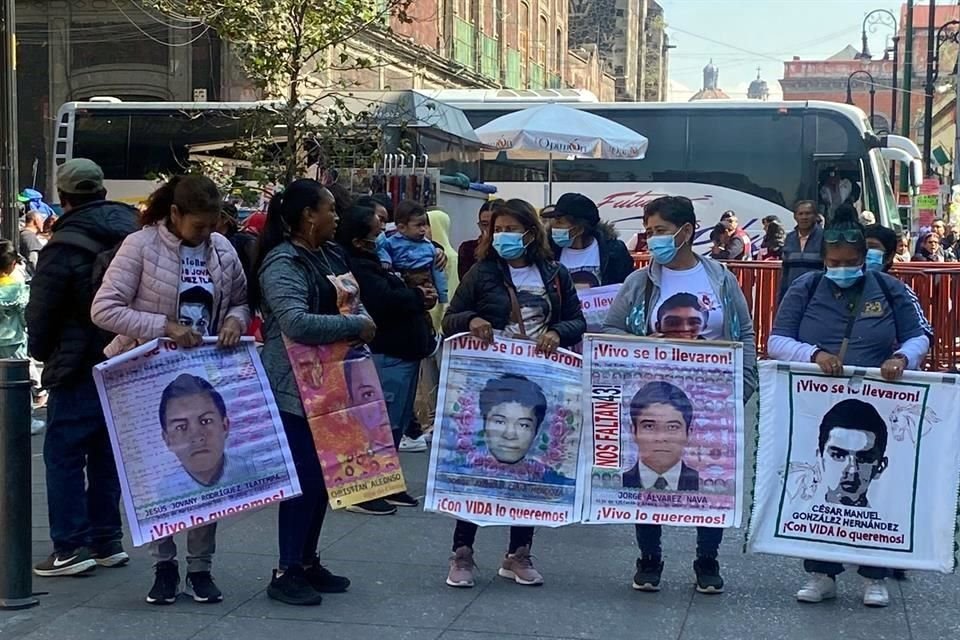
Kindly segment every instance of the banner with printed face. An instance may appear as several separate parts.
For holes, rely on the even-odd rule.
[[[584,339],[583,398],[584,427],[580,469],[584,492],[583,521],[587,523],[633,523],[684,526],[737,527],[741,521],[743,470],[743,421],[742,346],[738,343],[655,339],[588,334]]]
[[[604,322],[609,309],[622,285],[616,284],[586,289],[578,289],[577,293],[580,300],[583,313],[587,323],[587,332],[602,332]]]
[[[345,342],[322,345],[305,345],[287,341],[286,346],[320,462],[332,509],[341,508],[406,491],[398,454],[394,446],[389,418],[376,366],[366,346],[354,346]]]
[[[748,544],[751,551],[858,565],[951,572],[954,564],[954,531],[960,469],[960,432],[956,428],[960,399],[957,377],[935,373],[908,372],[897,382],[883,381],[878,370],[846,370],[852,377],[828,377],[815,365],[767,361],[760,364],[760,418],[754,510]]]
[[[95,366],[94,374],[122,487],[124,506],[135,547],[240,512],[298,496],[300,486],[273,395],[252,339],[233,349],[219,349],[213,337],[195,349],[180,349],[169,340],[156,340]]]
[[[538,352],[533,342],[500,338],[488,345],[465,333],[446,340],[440,378],[437,411],[424,509],[447,514],[482,525],[503,524],[555,527],[579,521],[579,498],[576,480],[581,422],[580,356],[563,349],[548,356]]]

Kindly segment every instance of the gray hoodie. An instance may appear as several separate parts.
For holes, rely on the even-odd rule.
[[[743,342],[743,369],[744,401],[750,398],[757,386],[756,354],[755,333],[746,300],[735,277],[722,263],[703,256],[696,256],[703,266],[715,294],[722,304],[724,316],[724,340]],[[653,261],[650,266],[631,274],[623,284],[609,310],[604,323],[604,332],[612,334],[646,336],[649,332],[649,318],[645,300],[648,283],[650,284],[649,308],[655,308],[659,300],[662,267]]]

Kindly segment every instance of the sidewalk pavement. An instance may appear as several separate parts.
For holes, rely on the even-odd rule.
[[[630,640],[646,637],[656,640],[811,640],[841,638],[848,640],[960,639],[960,581],[957,577],[911,571],[908,582],[889,582],[892,602],[888,609],[870,610],[861,605],[861,581],[852,570],[840,577],[838,600],[818,605],[799,605],[792,596],[804,578],[798,559],[742,554],[743,530],[729,531],[720,553],[727,592],[709,597],[694,593],[691,563],[695,542],[694,530],[665,527],[664,589],[658,594],[638,593],[630,588],[637,551],[630,526],[577,526],[538,530],[534,550],[546,584],[539,588],[523,587],[495,576],[508,537],[504,527],[482,528],[476,546],[480,575],[476,588],[460,591],[444,585],[454,520],[408,508],[395,516],[377,517],[335,512],[329,514],[322,537],[321,562],[354,582],[348,594],[326,596],[321,607],[297,608],[270,601],[264,593],[277,555],[275,507],[221,522],[213,573],[226,598],[223,603],[203,606],[183,597],[172,607],[148,606],[143,600],[152,583],[152,571],[146,550],[128,548],[133,559],[127,568],[100,569],[90,578],[33,578],[42,604],[26,611],[0,612],[0,640],[19,638],[34,640],[173,640],[341,638],[356,640],[518,640],[522,638]],[[33,562],[50,553],[42,455],[42,436],[33,437]],[[426,454],[402,454],[412,495],[424,495]]]

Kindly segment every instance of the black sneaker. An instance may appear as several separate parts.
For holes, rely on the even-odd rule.
[[[385,497],[384,499],[387,504],[397,507],[419,507],[419,501],[415,498],[411,496],[405,491]]]
[[[172,604],[176,601],[179,584],[179,574],[177,566],[171,562],[159,562],[155,568],[155,580],[153,586],[146,598],[146,603],[157,605],[168,605]]]
[[[222,592],[218,588],[213,580],[210,572],[188,572],[185,581],[185,593],[193,597],[194,601],[200,603],[217,603],[223,600]]]
[[[45,560],[34,566],[34,573],[39,576],[44,577],[73,576],[93,571],[97,567],[97,562],[86,548],[80,548],[70,551],[56,551]]]
[[[383,499],[377,499],[345,507],[347,512],[370,515],[391,515],[397,513],[397,508]]]
[[[708,594],[718,594],[723,592],[724,584],[723,580],[720,574],[719,564],[716,559],[702,558],[698,558],[693,565],[696,576],[696,590],[701,593]]]
[[[275,570],[272,579],[267,589],[267,594],[270,598],[287,604],[303,606],[320,605],[322,601],[322,594],[309,583],[302,566],[289,567],[280,577]]]
[[[114,541],[99,545],[95,545],[92,549],[92,556],[95,560],[97,565],[111,568],[125,566],[130,560],[129,556],[124,550],[120,541]]]
[[[660,557],[645,557],[636,560],[636,571],[632,585],[635,590],[653,592],[659,591],[662,571],[664,565]]]
[[[352,582],[347,578],[333,574],[327,569],[319,564],[315,564],[304,569],[304,575],[311,586],[319,593],[343,593],[347,591]]]

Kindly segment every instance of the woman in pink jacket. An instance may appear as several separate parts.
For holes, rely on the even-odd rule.
[[[238,256],[228,240],[214,231],[220,219],[221,197],[215,185],[206,176],[177,176],[162,186],[152,195],[142,216],[143,229],[127,237],[111,262],[93,302],[91,313],[94,324],[118,335],[104,351],[110,357],[151,339],[168,337],[184,348],[199,346],[205,336],[217,336],[221,347],[237,346],[250,320],[245,276]],[[187,531],[187,566],[186,589],[198,603],[220,602],[223,596],[212,580],[210,572],[215,543],[216,523]],[[145,601],[151,604],[172,604],[176,600],[180,578],[176,560],[176,546],[171,536],[150,543],[151,554],[155,560],[155,582]],[[221,477],[199,479],[190,474],[196,488],[213,487]]]

